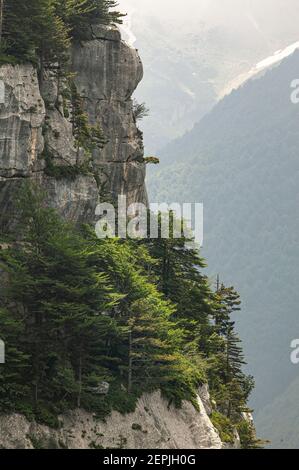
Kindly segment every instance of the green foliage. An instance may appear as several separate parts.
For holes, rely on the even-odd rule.
[[[117,330],[114,320],[107,315],[118,297],[112,291],[105,274],[96,272],[91,262],[89,250],[80,235],[70,226],[59,219],[55,212],[44,207],[42,194],[26,187],[21,195],[22,200],[20,228],[23,235],[22,243],[6,251],[3,255],[6,269],[9,275],[9,288],[6,293],[7,297],[23,307],[17,319],[25,332],[17,343],[11,340],[9,344],[18,344],[21,356],[26,364],[26,374],[20,369],[15,381],[9,379],[8,384],[26,382],[31,389],[31,399],[36,415],[40,418],[39,405],[43,402],[57,404],[56,413],[64,400],[73,405],[80,405],[82,395],[93,382],[99,382],[109,377],[108,360],[102,362],[100,358],[106,355],[106,344]],[[7,380],[3,380],[2,387],[6,386]],[[6,374],[7,367],[2,367]]]
[[[117,315],[122,331],[122,338],[118,345],[113,346],[119,350],[122,360],[119,365],[122,375],[125,380],[124,384],[129,392],[136,390],[141,391],[160,389],[179,404],[183,398],[195,398],[197,387],[203,377],[203,373],[192,365],[191,361],[182,354],[183,333],[179,326],[171,318],[174,313],[174,306],[159,293],[148,274],[150,265],[155,264],[142,245],[138,247],[130,242],[124,243],[118,240],[109,240],[103,241],[95,240],[92,233],[91,238],[94,242],[95,256],[99,257],[96,261],[109,272],[109,277],[122,296],[117,308]]]
[[[152,156],[148,157],[146,157],[143,159],[144,163],[149,164],[151,164],[158,165],[160,162],[159,158]]]
[[[219,433],[222,442],[229,444],[233,444],[235,439],[235,427],[232,423],[229,418],[228,418],[222,414],[214,411],[211,416],[211,420],[213,424]]]
[[[105,25],[121,23],[124,15],[115,10],[118,4],[115,0],[82,0],[79,2],[76,0],[60,0],[56,2],[57,4],[57,13],[63,20],[66,25],[70,28],[72,37],[77,40],[90,39],[90,25],[95,24],[107,24]]]
[[[34,434],[30,433],[32,434],[27,434],[26,437],[30,440],[32,445],[34,449],[44,449],[44,447],[43,443],[40,438],[39,440]]]
[[[152,270],[157,279],[157,284],[159,289],[169,301],[175,304],[176,308],[172,318],[179,324],[183,332],[184,340],[184,353],[189,352],[201,353],[207,349],[207,341],[212,329],[211,321],[213,314],[214,295],[210,288],[207,277],[203,275],[201,271],[206,266],[197,249],[191,248],[188,244],[194,240],[183,235],[182,232],[183,227],[177,225],[170,215],[170,238],[161,238],[163,227],[159,226],[159,239],[149,239],[144,241],[151,255],[156,261],[152,268]],[[174,237],[176,228],[178,238]]]
[[[65,179],[73,181],[80,175],[88,175],[92,174],[91,164],[89,160],[87,160],[83,163],[74,165],[58,165],[54,163],[53,159],[47,150],[44,150],[43,156],[45,159],[46,166],[45,167],[45,174],[58,180],[61,179]]]
[[[133,110],[134,116],[136,120],[137,121],[141,120],[148,116],[149,116],[149,107],[148,109],[145,103],[138,103],[135,99],[133,105]]]
[[[74,180],[81,175],[93,175],[98,178],[92,166],[92,152],[97,149],[102,149],[107,142],[99,125],[91,125],[87,114],[84,110],[84,101],[78,92],[75,84],[73,80],[69,79],[63,94],[65,108],[68,112],[68,116],[73,127],[73,134],[75,142],[75,147],[77,151],[77,164],[72,164],[56,165],[53,157],[46,146],[42,156],[45,160],[46,165],[45,170],[46,174],[57,179],[65,179]],[[82,152],[84,152],[84,158],[82,162]]]
[[[21,62],[30,61],[36,63],[39,61],[40,68],[58,62],[61,64],[65,61],[70,42],[69,33],[68,29],[61,19],[56,15],[55,4],[52,0],[29,0],[25,2],[21,0],[5,0],[4,4],[3,19],[3,33],[0,45],[2,54],[12,57]]]
[[[213,397],[217,399],[219,413],[213,416],[226,440],[230,434],[230,424],[240,421],[240,413],[245,407],[251,386],[242,372],[243,358],[229,315],[238,308],[239,298],[232,289],[219,289],[216,294],[211,290],[206,277],[200,273],[205,263],[196,250],[185,244],[191,241],[184,236],[137,241],[114,239],[99,240],[89,226],[76,228],[61,219],[55,211],[46,207],[45,198],[39,187],[25,184],[18,197],[19,218],[17,222],[18,242],[7,244],[1,252],[1,266],[9,275],[9,283],[4,292],[6,307],[0,310],[0,335],[7,343],[7,364],[0,369],[0,409],[20,412],[52,427],[59,427],[58,414],[79,406],[94,413],[101,420],[114,409],[124,414],[135,410],[137,399],[145,392],[160,390],[170,403],[178,407],[187,399],[199,410],[197,395],[199,385],[209,380]],[[109,382],[108,394],[100,394],[99,389],[102,382]]]
[[[214,277],[220,270],[223,279],[230,280],[235,279],[243,299],[242,318],[238,318],[238,332],[246,342],[246,349],[251,358],[247,370],[254,374],[257,387],[251,402],[256,409],[255,420],[261,432],[273,442],[272,447],[299,447],[298,430],[299,413],[292,413],[297,407],[295,398],[293,407],[289,402],[297,394],[289,395],[290,385],[297,381],[298,371],[291,362],[288,354],[282,354],[294,334],[294,325],[298,325],[298,286],[299,228],[297,213],[298,209],[298,109],[286,95],[289,91],[285,84],[291,83],[298,68],[298,51],[274,68],[270,68],[256,80],[251,80],[225,98],[184,137],[175,141],[161,152],[161,164],[159,168],[151,167],[147,177],[150,199],[156,201],[204,201],[205,223],[204,253],[209,263],[209,274]]]
[[[91,154],[93,150],[98,149],[96,148],[102,149],[107,142],[105,138],[99,125],[91,125],[89,122],[88,116],[84,109],[84,101],[78,92],[77,88],[74,82],[73,81],[69,84],[70,92],[71,116],[71,122],[73,126],[73,134],[75,138],[76,146],[78,150],[81,148],[85,150],[87,154]]]
[[[132,426],[132,430],[137,431],[142,431],[142,427],[141,425],[137,423],[133,423]]]
[[[244,374],[243,369],[245,362],[240,340],[235,332],[235,322],[230,319],[235,312],[240,311],[240,297],[233,287],[227,288],[223,285],[219,286],[215,295],[216,302],[214,310],[215,330],[210,339],[210,349],[212,353],[209,358],[209,376],[211,391],[222,413],[229,418],[233,418],[239,415],[242,411],[246,411],[246,404],[250,394],[254,386],[253,378]]]
[[[242,449],[263,449],[267,443],[268,442],[257,439],[255,430],[252,424],[246,420],[245,419],[241,421],[240,422],[237,426],[238,433],[240,438],[241,444]]]

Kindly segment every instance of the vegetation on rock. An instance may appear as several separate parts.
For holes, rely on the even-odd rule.
[[[0,21],[0,63],[32,62],[39,65],[41,69],[50,65],[59,69],[64,67],[70,45],[73,40],[82,40],[90,38],[90,25],[95,24],[106,24],[121,23],[123,15],[116,10],[117,2],[113,0],[83,0],[79,2],[75,0],[26,0],[5,0],[1,2]]]
[[[252,383],[241,371],[240,366],[243,362],[242,352],[226,333],[228,324],[230,334],[234,335],[230,315],[238,298],[232,289],[221,288],[215,294],[202,272],[204,264],[197,251],[185,248],[186,238],[138,241],[114,239],[98,240],[92,228],[88,226],[77,228],[62,220],[53,209],[46,208],[41,188],[25,185],[18,197],[19,217],[16,229],[18,241],[8,245],[1,253],[1,267],[7,274],[9,281],[1,295],[0,334],[7,345],[7,363],[0,370],[0,410],[22,413],[54,427],[59,426],[58,415],[66,410],[82,407],[103,417],[113,409],[125,412],[134,410],[137,398],[144,392],[160,389],[169,402],[179,407],[184,399],[197,406],[196,396],[199,384],[209,381],[213,398],[217,399],[222,416],[233,427],[241,422],[241,412],[247,410],[246,403]],[[110,386],[108,394],[98,394],[96,390],[102,382],[108,382]]]

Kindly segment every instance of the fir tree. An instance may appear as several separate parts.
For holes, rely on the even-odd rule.
[[[156,287],[148,273],[150,265],[156,263],[149,255],[145,247],[133,245],[129,242],[124,243],[118,240],[94,241],[98,265],[107,272],[115,287],[123,297],[115,309],[114,317],[123,333],[122,338],[118,345],[113,345],[119,350],[119,355],[122,359],[119,369],[123,378],[123,383],[129,392],[139,390],[156,389],[160,388],[169,396],[178,402],[185,396],[193,399],[196,394],[196,388],[204,376],[202,364],[193,364],[181,354],[184,338],[183,331],[173,318],[175,308],[172,303],[164,299],[162,294],[158,292]]]
[[[211,330],[211,325],[210,320],[213,314],[212,307],[214,300],[207,277],[201,273],[206,265],[198,250],[194,248],[190,248],[190,243],[195,241],[192,238],[184,236],[182,232],[179,238],[174,238],[173,227],[178,223],[171,214],[170,219],[170,238],[161,238],[161,228],[159,239],[150,239],[143,242],[148,246],[151,256],[157,261],[153,267],[153,271],[157,278],[157,283],[159,288],[166,298],[173,302],[176,306],[176,310],[173,316],[179,323],[185,334],[185,344],[188,349],[194,349],[198,352],[206,349],[206,341],[210,334]]]
[[[43,195],[37,190],[26,188],[21,196],[22,200],[20,216],[23,236],[22,242],[7,252],[5,262],[10,278],[8,296],[24,308],[24,335],[23,342],[24,350],[29,356],[29,366],[28,378],[33,385],[32,390],[33,401],[36,407],[40,399],[58,399],[71,391],[60,388],[58,396],[52,396],[56,389],[51,387],[52,382],[62,370],[73,370],[76,386],[69,398],[76,396],[76,403],[80,405],[83,389],[89,386],[90,377],[99,381],[109,375],[107,368],[102,365],[101,357],[106,353],[106,342],[117,327],[107,313],[117,300],[105,275],[96,272],[90,259],[90,255],[80,235],[58,217],[55,212],[45,207]]]
[[[123,15],[116,10],[115,9],[119,3],[113,0],[82,0],[78,2],[78,0],[56,0],[56,10],[59,16],[70,29],[72,37],[77,40],[90,39],[90,24],[102,24],[121,23]]]
[[[64,73],[67,62],[70,44],[72,39],[90,39],[90,25],[100,23],[104,24],[121,23],[123,15],[116,10],[117,3],[112,0],[59,0],[14,0],[1,0],[0,7],[0,49],[2,62],[31,62],[39,66],[42,72],[45,67],[58,67],[60,73],[62,68]]]
[[[0,364],[0,410],[6,413],[9,411],[21,411],[21,406],[18,410],[16,404],[25,401],[30,390],[29,384],[25,382],[29,370],[28,359],[27,355],[22,347],[22,342],[24,338],[24,325],[22,321],[22,313],[15,310],[14,315],[7,308],[0,308],[0,335],[5,344],[5,364]]]
[[[210,339],[213,345],[213,353],[210,359],[210,374],[211,386],[215,393],[215,398],[221,411],[230,419],[235,414],[239,414],[246,409],[246,404],[249,396],[254,386],[253,377],[244,375],[243,368],[246,363],[244,357],[241,341],[235,331],[235,323],[232,317],[233,313],[240,311],[241,302],[240,297],[233,287],[227,288],[223,285],[217,286],[217,290],[215,296],[216,301],[214,310],[215,326],[215,331]]]
[[[29,0],[25,2],[21,0],[6,0],[4,4],[3,17],[3,31],[1,47],[2,53],[15,58],[19,61],[30,61],[35,63],[43,69],[46,66],[52,65],[56,62],[61,64],[65,61],[68,48],[70,44],[68,30],[62,19],[55,14],[55,6],[52,0]]]

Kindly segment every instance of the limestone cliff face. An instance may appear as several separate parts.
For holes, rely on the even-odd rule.
[[[85,151],[76,145],[72,121],[67,112],[64,93],[65,87],[51,71],[45,71],[40,78],[32,65],[0,66],[0,228],[5,228],[12,223],[12,208],[14,196],[24,180],[37,181],[45,189],[49,204],[58,209],[64,217],[75,222],[93,222],[100,192],[104,189],[114,199],[120,194],[126,194],[129,203],[136,202],[147,203],[142,135],[136,125],[131,97],[142,77],[142,65],[137,52],[122,41],[119,32],[116,28],[98,26],[92,28],[89,41],[73,46],[71,65],[77,90],[91,124],[100,126],[107,141],[103,149],[93,149],[88,171],[71,178],[49,176],[49,156],[56,168],[72,168],[80,166],[86,159]],[[76,410],[61,417],[62,425],[60,430],[54,430],[27,420],[21,415],[0,415],[0,448],[30,448],[34,447],[57,448],[80,448],[99,447],[110,448],[195,449],[208,448],[219,449],[225,447],[209,417],[212,411],[207,386],[199,390],[198,398],[199,412],[188,402],[184,402],[181,410],[170,406],[160,393],[146,394],[139,400],[135,412],[125,415],[114,411],[103,423],[87,412]],[[239,446],[237,435],[235,446]]]
[[[44,426],[29,422],[21,415],[0,416],[0,443],[3,448],[31,448],[35,447],[81,449],[93,448],[160,449],[215,449],[228,448],[221,441],[218,433],[212,424],[209,417],[211,409],[207,387],[202,387],[199,391],[198,397],[199,413],[190,402],[184,402],[181,410],[169,405],[167,401],[160,396],[160,392],[144,395],[138,402],[135,412],[125,415],[114,411],[104,422],[97,420],[95,416],[81,410],[74,411],[61,418],[62,426],[60,430],[52,430]],[[239,442],[236,438],[235,448],[239,448]]]
[[[94,152],[94,162],[107,182],[107,189],[114,197],[120,194],[126,194],[129,202],[147,202],[146,193],[144,184],[145,174],[145,165],[141,163],[143,158],[143,145],[142,134],[137,128],[133,113],[131,96],[143,76],[143,67],[137,51],[121,40],[120,32],[116,29],[105,29],[98,26],[93,28],[93,35],[96,39],[88,42],[81,46],[74,47],[73,56],[73,69],[76,73],[76,82],[79,93],[85,98],[85,104],[90,120],[93,124],[99,122],[108,141],[103,150]]]
[[[76,178],[55,178],[46,174],[46,149],[56,166],[72,166],[82,163],[84,151],[76,148],[71,120],[66,114],[63,103],[63,88],[56,77],[46,71],[42,79],[38,79],[36,70],[30,65],[5,65],[0,68],[0,225],[6,224],[10,214],[12,198],[24,178],[40,182],[47,192],[49,203],[60,211],[63,216],[74,221],[93,221],[95,208],[102,187],[113,199],[119,194],[126,194],[129,202],[147,202],[145,183],[145,166],[143,162],[143,148],[142,135],[136,125],[131,97],[143,75],[142,64],[136,50],[131,48],[121,40],[120,32],[116,28],[99,26],[93,28],[90,39],[82,44],[74,46],[72,52],[72,70],[75,74],[75,80],[78,91],[82,97],[91,124],[98,124],[102,129],[107,142],[102,150],[93,150],[90,174],[78,174]]]

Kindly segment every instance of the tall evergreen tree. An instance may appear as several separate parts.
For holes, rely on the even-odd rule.
[[[156,261],[153,267],[153,273],[156,275],[158,287],[165,296],[176,305],[176,310],[173,316],[179,323],[185,334],[185,344],[190,349],[196,349],[197,352],[206,348],[206,341],[210,334],[211,330],[211,320],[213,313],[212,307],[214,299],[207,277],[201,273],[206,265],[198,250],[194,248],[190,248],[190,244],[195,240],[182,234],[179,238],[174,237],[173,227],[179,223],[170,215],[170,238],[165,238],[151,239],[142,241],[148,248],[151,255]]]
[[[116,10],[118,3],[113,0],[79,0],[56,0],[56,10],[58,15],[70,29],[73,38],[79,40],[90,39],[90,24],[102,24],[121,23],[123,15]]]
[[[58,67],[58,70],[66,65],[70,46],[72,38],[81,40],[90,38],[90,25],[98,23],[106,24],[121,23],[123,15],[116,10],[117,2],[110,0],[29,0],[1,0],[0,7],[0,40],[1,62],[10,61],[32,62],[40,66],[41,70],[45,67]]]
[[[229,418],[238,413],[246,409],[246,403],[254,385],[252,377],[244,375],[243,367],[246,363],[241,345],[241,341],[235,331],[235,322],[232,316],[234,313],[240,311],[241,302],[240,297],[233,287],[226,288],[223,284],[217,287],[215,298],[214,316],[215,322],[215,331],[210,339],[213,345],[212,348],[213,353],[211,357],[210,378],[212,388],[219,407],[224,414]]]
[[[5,364],[0,364],[0,410],[6,413],[9,411],[21,411],[14,406],[17,402],[19,403],[25,400],[31,387],[26,382],[26,377],[29,371],[28,356],[22,346],[25,332],[24,325],[22,321],[22,313],[15,310],[13,315],[7,308],[0,308],[0,332],[2,341],[5,343]]]
[[[182,330],[174,318],[175,307],[171,302],[164,299],[162,294],[157,291],[154,280],[149,274],[149,266],[155,263],[143,246],[137,247],[135,243],[112,240],[101,241],[97,240],[94,243],[97,262],[100,268],[107,272],[115,287],[123,297],[115,309],[114,317],[123,332],[122,340],[118,345],[119,356],[123,358],[120,368],[124,383],[128,391],[160,388],[175,400],[184,397],[195,398],[196,388],[204,376],[202,365],[198,360],[198,367],[182,355],[184,336]]]
[[[15,58],[19,61],[29,61],[39,63],[42,68],[56,62],[63,63],[65,60],[68,48],[70,44],[69,39],[69,32],[66,26],[61,19],[55,13],[55,6],[53,0],[29,0],[25,2],[21,0],[5,0],[3,12],[3,31],[1,47],[1,51],[7,55]]]

